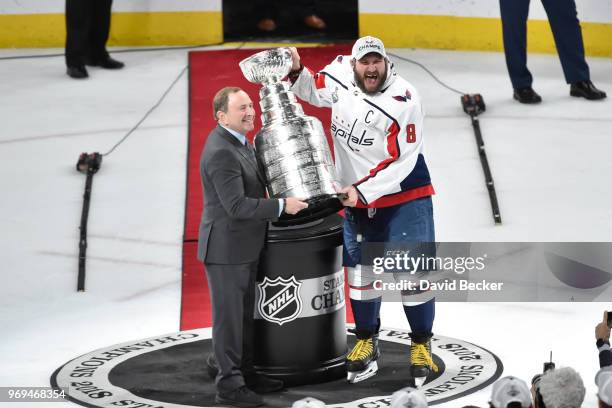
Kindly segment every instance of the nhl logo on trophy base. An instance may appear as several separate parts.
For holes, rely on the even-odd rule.
[[[299,315],[302,309],[302,302],[299,293],[300,283],[292,275],[290,279],[285,279],[279,276],[272,280],[266,276],[262,282],[258,284],[259,296],[257,303],[258,310],[261,316],[266,320],[272,323],[277,323],[278,325],[295,320]]]
[[[255,138],[256,155],[264,170],[269,194],[271,198],[280,198],[295,197],[303,199],[309,203],[309,207],[295,215],[283,214],[276,225],[289,225],[300,224],[318,219],[338,211],[342,207],[336,190],[339,186],[334,164],[322,124],[317,118],[305,115],[288,82],[282,80],[290,71],[292,64],[291,53],[288,48],[277,48],[260,52],[241,61],[239,65],[248,81],[262,85],[260,92],[260,106],[262,110],[262,128]]]

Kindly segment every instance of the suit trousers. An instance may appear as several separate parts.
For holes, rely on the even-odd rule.
[[[585,59],[583,40],[574,0],[542,0],[552,31],[564,74],[565,79],[568,84],[580,81],[585,81],[590,79],[589,69]],[[527,67],[527,23],[530,0],[500,0],[500,7],[503,30],[504,49],[506,62],[513,88],[517,89],[531,87],[533,79],[531,74]]]
[[[215,382],[218,390],[222,392],[231,391],[245,384],[244,375],[253,371],[253,330],[254,322],[255,284],[258,262],[241,264],[206,264],[206,271],[212,303],[213,326],[212,331],[213,350],[219,369]]]
[[[66,0],[66,29],[67,33],[65,54],[67,66],[75,66],[84,65],[87,58],[95,60],[105,59],[108,55],[106,48],[106,43],[109,36],[111,17],[112,0]]]

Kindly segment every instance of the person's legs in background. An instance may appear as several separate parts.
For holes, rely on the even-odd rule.
[[[66,32],[65,61],[66,59],[67,73],[70,77],[77,79],[87,78],[88,74],[85,65],[85,60],[88,47],[91,24],[91,10],[95,1],[85,0],[66,0],[65,6]]]
[[[94,5],[92,8],[92,19],[93,23],[89,33],[89,41],[88,58],[96,61],[105,59],[109,56],[106,50],[106,44],[109,36],[111,20],[111,14],[112,0],[95,0]]]
[[[533,77],[527,67],[527,22],[529,11],[529,0],[500,0],[500,10],[501,16],[505,58],[507,67],[512,85],[514,90],[513,97],[521,103],[536,103],[541,102],[541,98],[532,88]]]
[[[305,25],[310,28],[318,30],[324,30],[326,27],[326,23],[322,18],[317,15],[317,8],[315,2],[317,0],[301,0],[300,3],[301,9],[304,16],[303,20]]]
[[[574,0],[542,0],[553,34],[557,50],[563,70],[566,82],[571,85],[569,93],[573,96],[580,96],[592,100],[602,99],[606,97],[605,92],[599,90],[591,83],[589,68],[585,58],[584,44],[580,24],[577,15],[576,5]]]
[[[281,6],[276,0],[255,0],[254,2],[256,13],[258,18],[257,27],[260,31],[265,32],[274,32],[277,28],[277,21],[279,14],[277,8]]]
[[[123,62],[112,59],[106,49],[106,44],[108,40],[110,31],[112,0],[95,0],[92,12],[92,25],[89,34],[89,45],[87,59],[87,65],[98,66],[107,69],[119,69],[124,67]]]

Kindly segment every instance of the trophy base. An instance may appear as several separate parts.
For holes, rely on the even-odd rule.
[[[314,221],[335,213],[341,210],[343,206],[336,193],[332,195],[324,195],[310,198],[305,201],[310,205],[307,208],[294,215],[286,214],[282,214],[277,221],[271,223],[273,225],[279,227],[299,225]]]

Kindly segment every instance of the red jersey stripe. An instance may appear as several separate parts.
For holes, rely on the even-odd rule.
[[[430,183],[428,185],[390,195],[384,196],[366,205],[360,200],[357,201],[356,208],[379,208],[388,207],[400,204],[420,198],[430,196],[435,194],[434,188]]]
[[[384,169],[390,165],[390,164],[398,159],[400,154],[398,140],[399,128],[396,122],[393,122],[388,130],[387,141],[387,150],[391,157],[388,158],[380,162],[375,168],[370,170],[369,174],[354,184],[356,186],[375,176],[380,171]]]
[[[325,74],[323,73],[317,73],[315,76],[315,85],[317,89],[320,89],[325,88]]]

